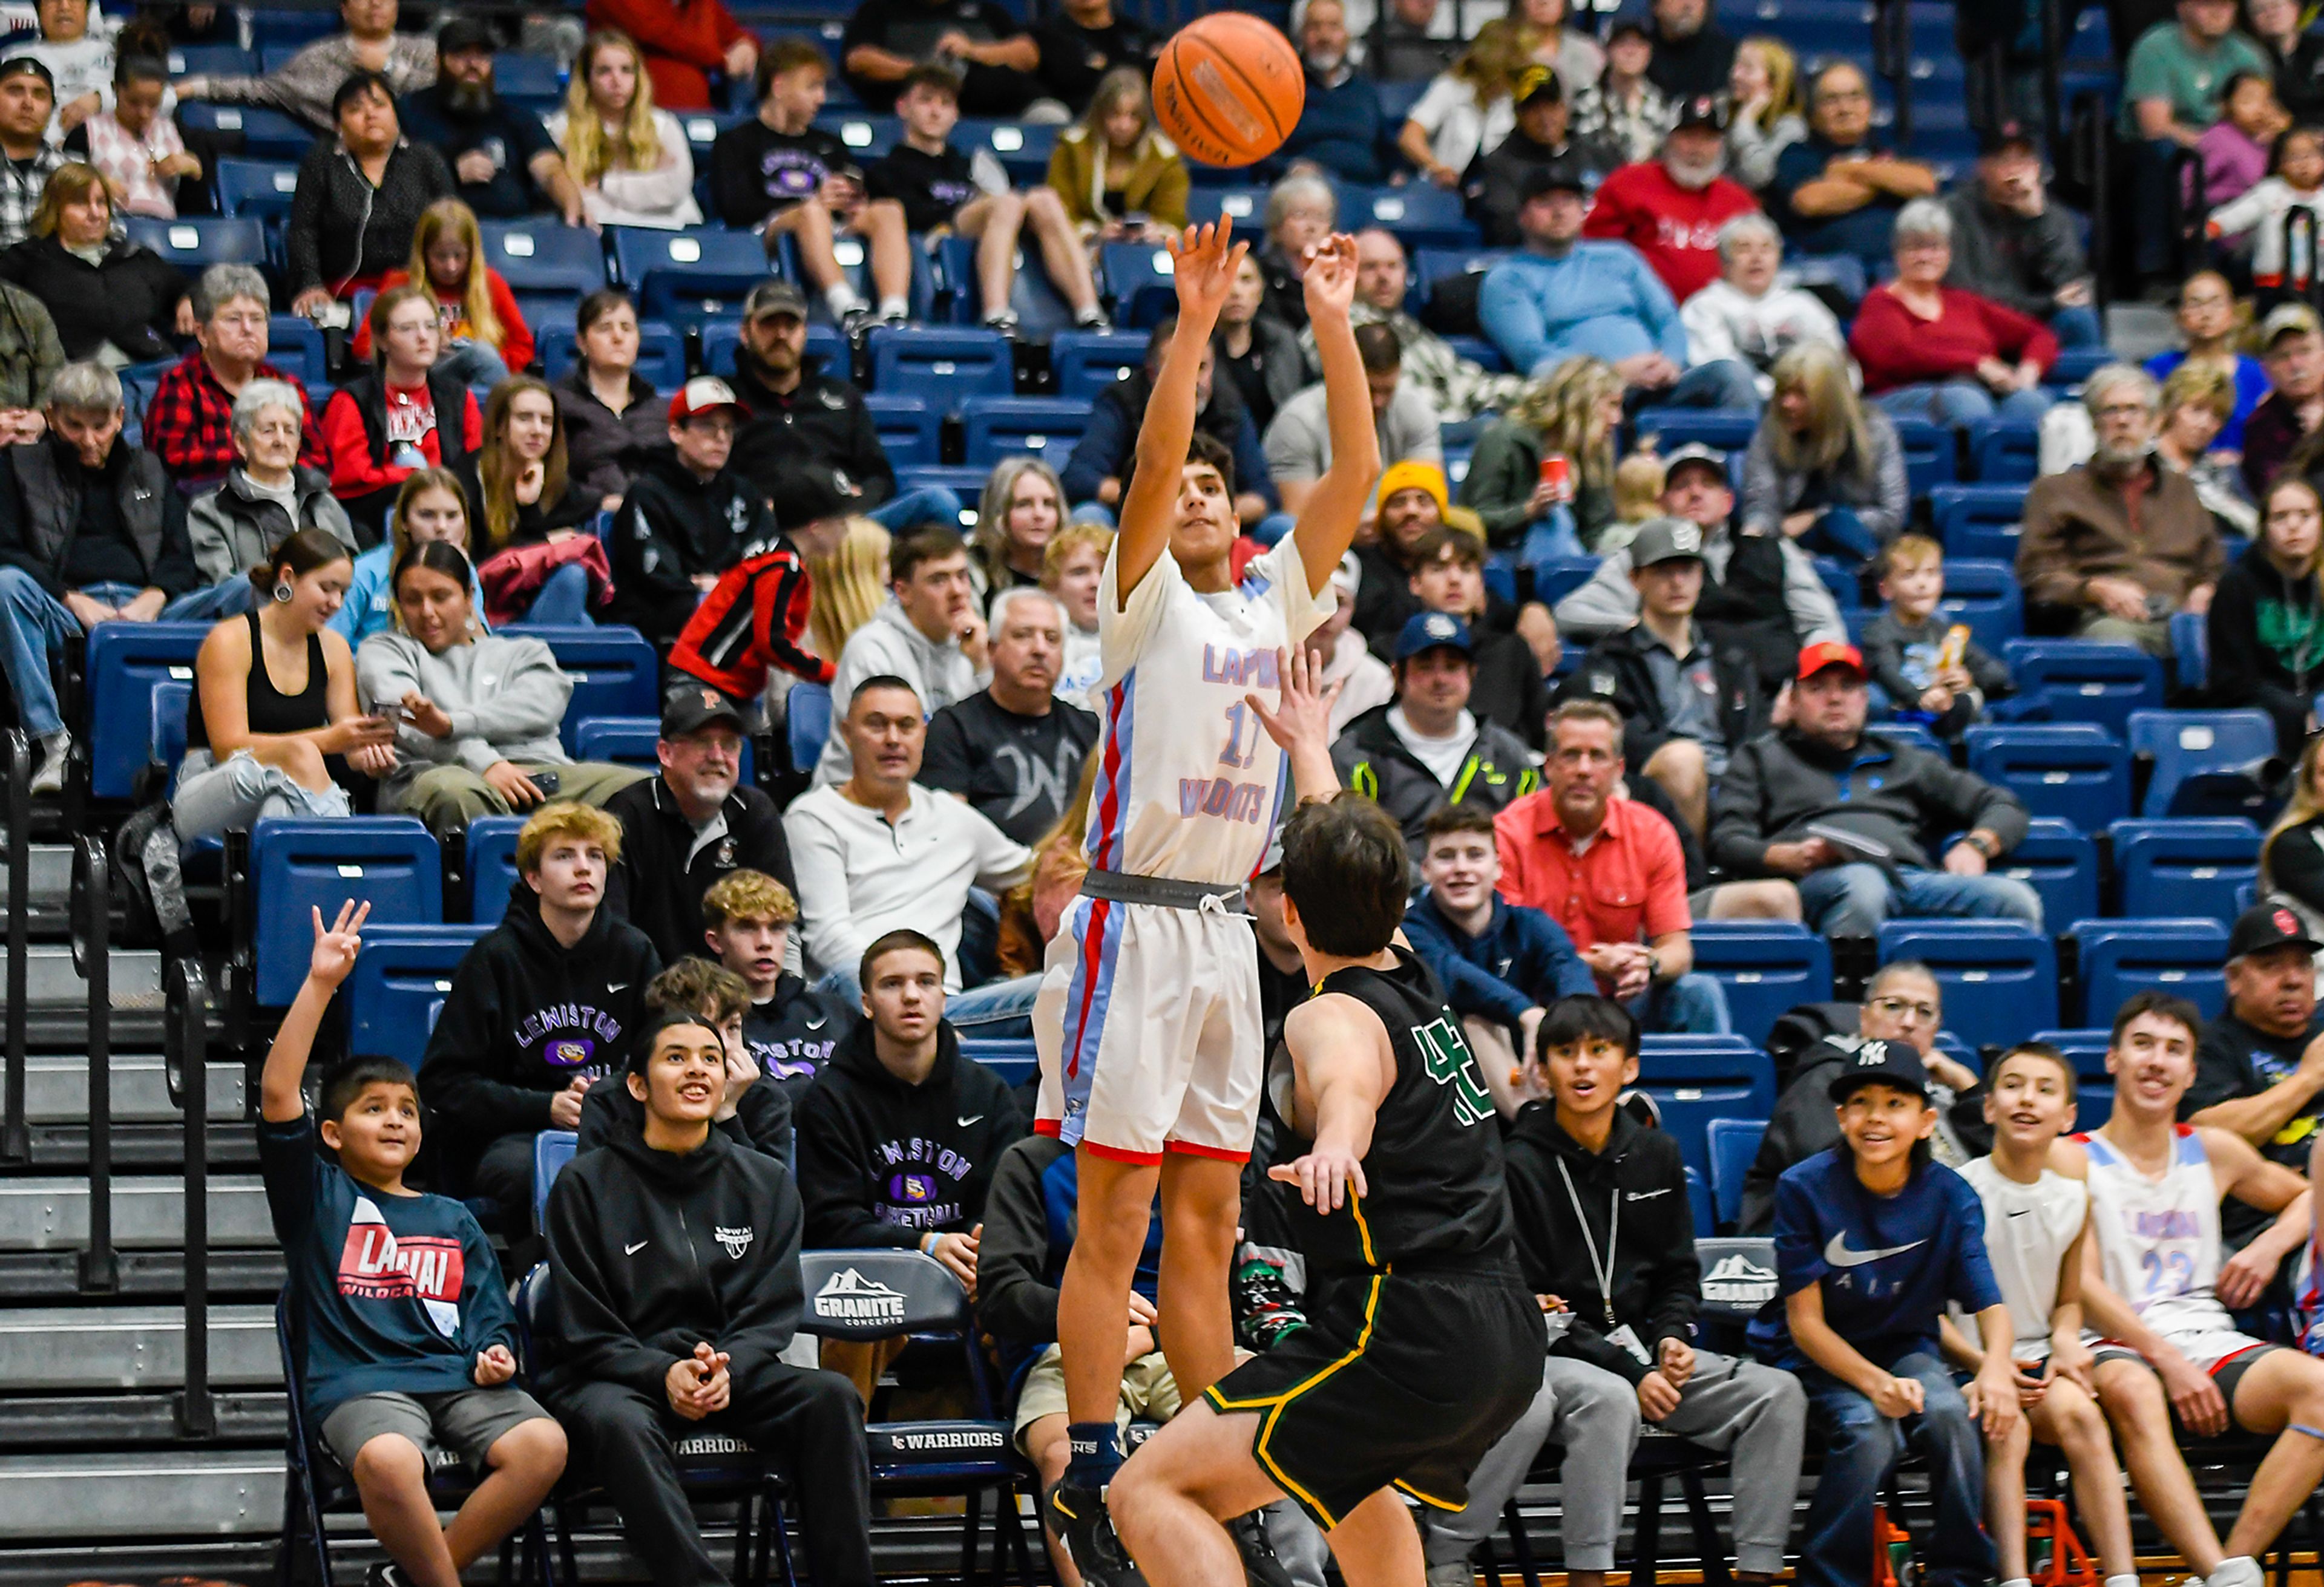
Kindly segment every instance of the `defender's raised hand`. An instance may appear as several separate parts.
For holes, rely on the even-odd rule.
[[[1174,262],[1174,282],[1182,316],[1195,316],[1204,326],[1213,324],[1232,286],[1237,268],[1250,245],[1231,242],[1232,219],[1223,216],[1216,224],[1188,227],[1167,244]]]
[[[1310,318],[1346,319],[1351,314],[1357,278],[1357,246],[1352,235],[1335,233],[1308,249],[1308,261],[1302,282],[1304,298]]]

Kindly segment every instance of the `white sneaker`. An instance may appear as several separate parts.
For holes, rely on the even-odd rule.
[[[2248,1555],[2224,1559],[2207,1579],[2208,1587],[2263,1587],[2264,1577],[2256,1561]]]
[[[42,758],[30,781],[30,793],[35,797],[60,794],[63,785],[71,742],[69,731],[61,730],[41,740]]]

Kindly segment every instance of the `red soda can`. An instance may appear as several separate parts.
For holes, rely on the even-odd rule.
[[[1566,455],[1553,454],[1544,457],[1541,463],[1541,481],[1552,490],[1554,500],[1569,503],[1572,498],[1570,464]]]

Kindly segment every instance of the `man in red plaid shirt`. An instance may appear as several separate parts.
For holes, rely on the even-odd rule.
[[[247,264],[217,264],[204,272],[190,296],[196,318],[198,347],[161,376],[143,421],[143,444],[158,454],[173,479],[199,481],[223,477],[237,459],[232,442],[231,413],[235,397],[251,379],[281,380],[304,394],[303,383],[268,363],[270,298],[263,277]],[[328,472],[328,457],[312,402],[304,402],[300,463]]]

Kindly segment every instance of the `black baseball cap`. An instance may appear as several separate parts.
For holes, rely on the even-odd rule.
[[[1841,1070],[1829,1082],[1828,1092],[1834,1105],[1843,1105],[1854,1092],[1868,1085],[1882,1085],[1927,1099],[1928,1085],[1926,1068],[1919,1053],[1906,1043],[1872,1039],[1862,1042],[1848,1058]]]
[[[787,533],[830,518],[846,516],[861,509],[863,494],[860,486],[845,472],[818,462],[804,461],[782,471],[773,484],[773,509],[779,527]]]
[[[2232,926],[2227,957],[2230,961],[2287,945],[2298,945],[2313,955],[2320,947],[2296,913],[2284,904],[2262,902],[2239,915]]]
[[[2039,151],[2039,139],[2031,129],[2013,118],[1978,129],[1976,150],[1980,157],[1988,157],[2014,150],[2034,153]]]
[[[1727,112],[1718,96],[1701,95],[1685,99],[1679,106],[1674,131],[1695,127],[1707,128],[1722,133],[1727,130],[1728,121]]]
[[[465,14],[456,14],[438,32],[437,47],[439,55],[473,51],[496,52],[499,47],[498,39],[489,23],[482,18]]]
[[[723,722],[746,736],[756,729],[756,715],[716,689],[706,684],[687,683],[673,689],[664,699],[659,734],[665,739],[681,738],[714,723]]]
[[[1569,160],[1560,159],[1527,169],[1521,193],[1522,201],[1529,202],[1553,192],[1565,191],[1586,197],[1590,189],[1580,164]]]

